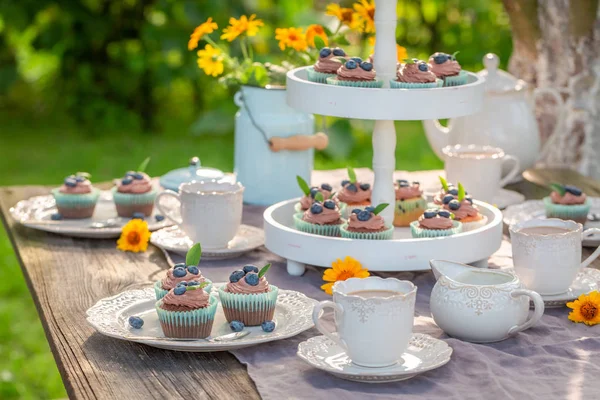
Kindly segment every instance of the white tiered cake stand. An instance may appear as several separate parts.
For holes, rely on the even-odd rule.
[[[468,72],[468,83],[462,86],[428,89],[389,89],[389,80],[394,79],[396,71],[396,0],[375,0],[376,6],[375,20],[377,37],[375,51],[374,65],[378,77],[384,81],[384,87],[380,89],[346,87],[308,82],[304,66],[287,73],[287,103],[292,107],[308,113],[347,118],[376,120],[373,135],[373,169],[375,177],[372,198],[372,204],[388,203],[394,205],[393,174],[395,167],[396,134],[394,120],[421,120],[451,118],[474,114],[480,110],[483,102],[484,79]],[[459,262],[484,264],[489,256],[499,249],[502,238],[502,215],[496,208],[481,202],[476,202],[482,213],[488,217],[488,224],[476,230],[445,238],[425,239],[411,239],[409,228],[396,228],[393,240],[375,241],[323,237],[298,231],[293,228],[294,199],[273,205],[265,211],[265,244],[268,249],[288,260],[287,271],[294,276],[304,274],[306,264],[327,267],[337,258],[351,256],[357,259],[366,267],[373,271],[400,271],[429,269],[428,262],[431,258],[445,259]],[[381,213],[386,221],[393,221],[393,207],[389,207]]]

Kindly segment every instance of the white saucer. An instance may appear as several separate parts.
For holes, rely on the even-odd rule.
[[[57,213],[54,199],[52,195],[35,196],[19,202],[9,210],[15,220],[25,226],[35,229],[73,237],[107,239],[120,237],[122,227],[131,219],[118,217],[110,191],[102,191],[97,202],[92,218],[76,219],[51,220],[51,215]],[[160,222],[155,219],[158,210],[155,209],[152,215],[144,219],[148,222],[149,231],[153,231],[170,226],[172,222],[165,218]],[[118,225],[102,228],[93,228],[89,226],[94,222],[103,222],[109,219],[115,219]],[[179,216],[179,210],[176,203],[165,201],[165,206],[171,209],[175,216]]]
[[[528,200],[520,204],[510,206],[505,210],[503,212],[503,222],[509,226],[518,222],[534,219],[545,219],[545,207],[542,200]],[[600,246],[600,235],[593,235],[593,236],[585,238],[582,243],[585,247],[595,247]],[[596,197],[588,197],[591,203],[590,213],[600,214],[600,198]],[[600,221],[590,221],[588,220],[585,225],[585,228],[600,228]]]
[[[452,348],[445,342],[422,333],[414,333],[407,349],[398,363],[389,367],[375,368],[363,367],[353,364],[343,349],[329,339],[324,336],[317,336],[299,344],[297,353],[298,357],[310,365],[340,378],[353,381],[368,383],[382,383],[400,381],[411,378],[418,374],[441,367],[451,360]]]
[[[519,204],[525,201],[525,196],[515,191],[504,189],[500,189],[497,193],[495,200],[492,204],[496,206],[497,208],[502,209],[512,205]],[[441,190],[438,188],[436,189],[428,188],[424,190],[424,193],[429,200],[433,199],[433,197]]]
[[[219,259],[225,259],[238,257],[263,245],[264,245],[264,231],[259,228],[247,225],[241,225],[237,235],[229,244],[227,248],[217,249],[203,249],[202,258]],[[177,226],[167,227],[153,233],[150,239],[150,242],[161,249],[169,251],[185,256],[187,252],[193,244],[192,240]]]
[[[541,295],[544,301],[546,308],[564,307],[567,303],[577,299],[580,295],[589,293],[589,292],[597,290],[600,284],[600,270],[592,268],[584,268],[579,272],[570,288],[566,292],[555,295]],[[501,269],[512,274],[515,273],[513,268]]]
[[[299,292],[279,289],[274,318],[276,325],[275,331],[267,333],[263,331],[260,326],[244,328],[250,331],[249,335],[233,341],[211,342],[207,340],[189,341],[179,341],[165,339],[155,309],[156,299],[154,289],[150,287],[145,289],[125,291],[115,296],[103,299],[87,310],[87,321],[100,333],[114,338],[141,343],[151,346],[170,350],[196,352],[203,352],[226,351],[291,337],[313,327],[312,316],[312,311],[316,301]],[[211,334],[214,337],[232,333],[223,313],[220,303],[217,309]],[[133,315],[142,317],[145,323],[141,329],[134,329],[128,325],[128,318]],[[213,294],[218,295],[217,288],[225,283],[213,283]]]

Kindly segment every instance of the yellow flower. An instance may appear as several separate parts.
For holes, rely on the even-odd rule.
[[[295,28],[277,28],[275,32],[276,34],[276,38],[279,42],[279,46],[281,50],[285,50],[287,48],[292,48],[298,51],[302,51],[307,50],[308,46],[306,36],[303,32],[303,28]]]
[[[568,317],[572,322],[582,322],[590,326],[600,323],[600,293],[597,291],[593,291],[586,295],[586,294],[581,295],[576,301],[567,303],[567,307],[572,309]]]
[[[336,17],[341,23],[353,29],[359,28],[360,24],[360,19],[358,14],[354,12],[353,8],[344,8],[339,6],[341,5],[334,3],[327,5],[326,14]]]
[[[201,24],[197,27],[195,29],[191,35],[188,44],[188,50],[192,50],[198,47],[198,43],[205,35],[213,33],[218,27],[216,23],[212,21],[212,16],[206,20],[208,21]]]
[[[344,260],[338,259],[332,263],[332,268],[324,270],[323,280],[329,283],[327,283],[321,286],[322,290],[331,295],[332,293],[332,288],[335,282],[339,281],[343,281],[353,277],[364,278],[371,276],[367,269],[363,268],[360,262],[351,257],[347,256]]]
[[[223,56],[220,50],[216,48],[209,44],[207,44],[204,49],[197,52],[198,58],[197,62],[199,67],[208,75],[216,77],[222,74],[224,70]]]
[[[398,62],[403,62],[407,57],[408,59],[408,54],[406,48],[397,44],[396,43],[397,54],[397,58]],[[369,40],[369,44],[374,48],[375,44],[375,40],[376,41],[374,36],[370,36],[368,40]]]
[[[224,39],[230,42],[236,39],[236,38],[244,33],[248,36],[254,36],[258,33],[259,27],[264,26],[263,20],[255,19],[257,15],[253,14],[249,18],[244,15],[241,16],[239,20],[232,17],[229,21],[229,26],[223,30],[223,34],[221,35],[221,39]]]
[[[360,29],[365,33],[370,33],[375,32],[374,16],[375,14],[375,6],[372,0],[360,0],[360,4],[354,4],[353,6],[359,17],[361,25]]]
[[[321,25],[313,24],[307,27],[306,34],[306,39],[309,45],[313,47],[316,47],[314,40],[316,36],[320,36],[327,47],[328,45],[328,38],[326,33],[324,29]]]
[[[117,242],[117,249],[124,251],[139,252],[143,252],[147,250],[150,233],[147,222],[140,219],[132,219],[123,227],[121,235]]]

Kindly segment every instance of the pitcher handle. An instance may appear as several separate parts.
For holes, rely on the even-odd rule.
[[[538,87],[533,92],[533,97],[534,105],[537,98],[544,95],[549,95],[553,98],[556,103],[556,106],[559,111],[557,115],[557,119],[554,128],[552,132],[548,137],[539,154],[538,159],[544,159],[548,151],[552,146],[553,141],[559,136],[559,132],[564,123],[565,117],[565,106],[564,101],[561,95],[559,90],[549,87]]]
[[[500,187],[503,187],[514,179],[518,174],[520,170],[520,164],[519,159],[511,155],[505,155],[502,161],[502,165],[503,164],[508,161],[512,161],[514,163],[513,167],[506,176],[501,179],[500,182]]]
[[[541,318],[544,312],[545,307],[544,302],[541,296],[537,292],[525,289],[517,289],[511,292],[511,297],[515,298],[519,296],[526,296],[530,298],[533,302],[534,306],[534,310],[532,315],[527,321],[520,325],[515,325],[509,329],[508,334],[510,336],[524,330],[528,329],[537,323]]]
[[[320,319],[322,311],[326,308],[331,308],[335,310],[338,314],[339,318],[343,318],[344,311],[342,306],[331,301],[322,301],[314,307],[312,315],[315,326],[321,333],[347,351],[348,349],[346,343],[335,332],[331,332],[326,329],[323,325]]]
[[[155,201],[155,205],[164,216],[176,224],[180,226],[182,224],[182,220],[177,220],[161,203],[161,199],[167,197],[171,197],[176,199],[179,204],[179,209],[181,205],[181,200],[179,194],[173,191],[169,190],[165,190],[157,195]]]
[[[600,247],[598,247],[592,254],[581,263],[580,268],[585,268],[589,266],[600,254]],[[596,228],[589,228],[582,232],[582,239],[585,239],[596,234],[600,234],[600,229]]]

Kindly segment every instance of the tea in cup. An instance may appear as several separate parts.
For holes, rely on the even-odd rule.
[[[526,287],[543,295],[553,295],[566,292],[572,284],[577,274],[581,269],[586,267],[600,255],[600,248],[596,249],[585,261],[581,263],[582,247],[582,240],[592,235],[600,233],[600,229],[593,228],[583,231],[583,226],[573,221],[566,221],[558,219],[535,219],[513,224],[509,228],[512,245],[513,262],[515,272]]]
[[[318,330],[345,350],[354,364],[369,367],[381,367],[393,365],[400,360],[407,347],[412,334],[416,293],[417,287],[410,282],[391,278],[368,277],[363,279],[355,278],[336,282],[333,287],[333,301],[323,301],[316,305],[313,311],[313,320]],[[335,312],[335,333],[326,329],[320,317],[324,308],[332,308]]]

